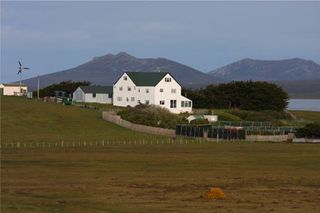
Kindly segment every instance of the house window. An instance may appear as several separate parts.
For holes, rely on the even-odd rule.
[[[170,100],[170,108],[176,108],[176,105],[177,101],[175,100]]]
[[[171,89],[171,93],[176,93],[176,89]]]
[[[127,80],[127,76],[124,76],[123,79],[126,80]]]
[[[123,89],[123,87],[119,87],[119,90],[122,91]]]
[[[131,97],[131,102],[134,102],[135,100],[135,98],[133,97]]]
[[[165,105],[165,101],[164,100],[160,100],[160,105]]]
[[[117,101],[121,102],[122,101],[122,97],[117,97]]]
[[[146,100],[145,103],[147,105],[149,105],[149,100]]]
[[[138,89],[138,92],[140,92],[140,89]]]
[[[167,77],[166,79],[165,77],[165,82],[171,82],[171,78]]]
[[[129,102],[129,98],[127,96],[126,101]]]
[[[189,101],[181,101],[181,107],[191,107],[192,104],[191,103],[193,102]]]
[[[163,88],[162,89],[161,87],[160,92],[163,92]]]
[[[147,92],[145,93],[149,93],[149,89],[144,90]]]
[[[131,91],[131,87],[129,85],[128,87],[128,91]]]
[[[96,97],[96,93],[92,93],[92,97],[95,98]]]

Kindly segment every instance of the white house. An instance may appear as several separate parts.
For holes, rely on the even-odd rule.
[[[111,104],[112,102],[112,98],[113,90],[112,86],[80,86],[74,91],[73,96],[73,101],[77,102],[96,103]]]
[[[2,83],[0,85],[0,95],[13,96],[19,96],[26,95],[27,93],[27,86],[25,84],[21,84],[21,86],[20,88],[20,84],[10,83],[12,84]],[[21,92],[20,90],[21,89]]]
[[[170,73],[162,72],[125,72],[115,83],[113,87],[113,105],[118,106],[124,107],[129,106],[133,107],[139,104],[148,104],[155,105],[163,107],[167,109],[173,113],[192,112],[192,101],[189,99],[181,95],[181,86],[174,78]]]

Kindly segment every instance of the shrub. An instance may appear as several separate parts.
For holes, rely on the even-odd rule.
[[[134,107],[129,107],[117,113],[120,115],[122,119],[129,121],[133,123],[145,125],[150,126],[165,128],[174,129],[177,123],[178,124],[187,123],[187,121],[184,116],[187,114],[177,115],[172,113],[168,110],[164,108],[156,106],[146,105],[138,105]]]
[[[209,123],[208,119],[197,119],[193,120],[189,123],[198,125],[205,124],[209,124]]]
[[[297,128],[296,137],[309,138],[320,138],[320,123],[309,123],[311,124],[307,124],[305,127],[298,129]]]
[[[225,195],[223,191],[219,188],[215,188],[217,187],[213,188],[212,188],[208,191],[204,193],[203,197],[209,199],[224,199],[225,197]]]
[[[273,111],[269,110],[261,111],[256,111],[238,110],[231,110],[230,112],[231,114],[239,117],[243,120],[254,121],[273,121],[281,119],[291,119],[291,117],[288,113],[280,111]]]

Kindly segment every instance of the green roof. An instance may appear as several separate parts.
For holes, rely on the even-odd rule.
[[[80,86],[81,90],[85,93],[92,93],[109,94],[113,94],[113,86]]]
[[[129,77],[135,84],[137,86],[155,86],[169,73],[165,72],[126,72],[126,73]]]

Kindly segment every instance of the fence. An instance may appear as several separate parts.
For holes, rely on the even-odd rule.
[[[200,137],[218,139],[229,140],[233,140],[235,139],[240,140],[244,140],[245,138],[245,130],[237,128],[223,128],[215,127],[211,125],[195,126],[197,125],[177,125],[176,128],[176,135],[178,135],[190,137]]]
[[[20,142],[4,143],[0,144],[0,149],[49,149],[49,150],[69,148],[100,148],[121,145],[130,145],[134,146],[149,145],[172,145],[195,144],[205,144],[209,142],[202,140],[192,140],[184,138],[184,139],[180,138],[178,139],[156,140],[143,140],[145,139],[137,140],[118,141],[110,140],[94,141],[72,142],[61,141],[59,142]]]
[[[118,125],[132,130],[135,131],[152,134],[167,136],[171,137],[175,137],[175,130],[153,127],[137,124],[132,123],[128,121],[121,119],[121,117],[117,115],[113,114],[109,112],[104,112],[103,111],[102,116],[103,119]]]
[[[246,140],[249,141],[266,142],[264,141],[273,142],[281,142],[288,141],[288,135],[246,135]]]

